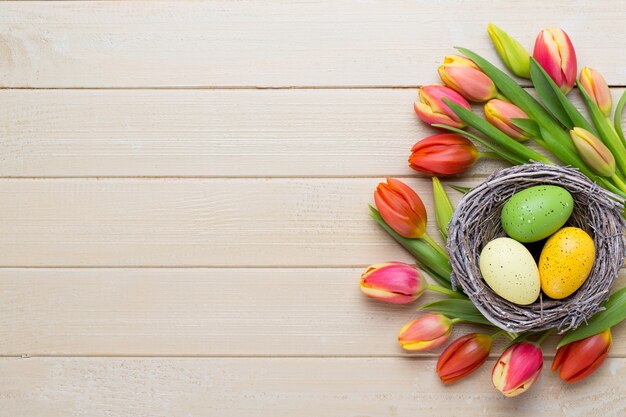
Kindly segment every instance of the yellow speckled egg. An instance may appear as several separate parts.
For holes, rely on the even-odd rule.
[[[554,299],[562,299],[574,293],[585,282],[591,271],[595,258],[595,246],[592,238],[584,231],[575,227],[565,227],[553,234],[546,242],[541,253],[538,266],[541,282],[541,288],[546,295]]]
[[[485,281],[493,291],[501,297],[515,304],[526,305],[533,303],[538,298],[540,291],[540,280],[537,265],[531,254],[525,246],[510,238],[502,237],[490,241],[481,251],[479,262],[480,271]]]

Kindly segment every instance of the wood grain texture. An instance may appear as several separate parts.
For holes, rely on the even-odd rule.
[[[427,293],[418,303],[396,306],[367,298],[357,288],[362,269],[293,268],[175,269],[108,269],[35,269],[22,269],[0,269],[0,355],[89,355],[282,356],[407,356],[396,343],[397,332],[404,324],[417,317],[416,306],[435,299],[438,295]],[[611,357],[626,357],[626,325],[614,328]],[[471,331],[494,332],[484,327],[460,325],[454,328],[453,338]],[[546,357],[554,356],[556,342],[556,337],[545,344]],[[500,338],[492,353],[497,357],[507,343],[506,338]],[[615,288],[626,286],[626,272],[622,271]],[[417,356],[438,357],[439,351],[423,352]]]
[[[367,204],[372,202],[374,189],[381,178],[357,179],[19,179],[0,179],[0,266],[317,266],[363,266],[388,259],[411,260],[408,255],[370,219]],[[430,179],[407,179],[422,196],[427,207],[433,209]],[[431,236],[436,236],[435,221],[429,223]],[[459,180],[453,183],[472,184],[478,180]],[[450,191],[456,202],[461,193]]]
[[[606,417],[622,417],[626,409],[626,359],[609,359],[598,372],[580,383],[566,385],[549,370],[550,362],[544,364],[544,373],[533,387],[524,395],[511,399],[505,398],[491,386],[490,375],[493,362],[489,361],[470,378],[447,387],[442,386],[435,373],[433,361],[392,358],[353,359],[279,358],[170,359],[34,358],[28,359],[4,358],[0,360],[0,416],[43,415],[51,417],[88,416],[92,417],[159,416],[183,417],[192,416],[251,417],[297,416],[302,417],[403,416],[499,417],[503,416],[534,417],[538,415],[576,417],[599,415]]]
[[[400,176],[415,175],[406,162],[415,141],[440,132],[419,121],[411,108],[417,92],[412,89],[349,90],[314,90],[0,90],[0,176],[16,177],[164,176],[252,177],[277,176],[305,177],[372,176]],[[487,175],[506,164],[487,159],[479,162],[468,175]],[[570,95],[579,109],[583,105],[575,92]],[[624,89],[613,89],[614,101],[618,99]]]
[[[249,1],[185,2],[183,6],[176,2],[2,2],[0,9],[0,87],[45,87],[260,86],[398,86],[432,82],[435,78],[435,69],[444,54],[452,53],[455,45],[468,47],[490,58],[496,58],[486,31],[487,22],[495,22],[515,36],[530,50],[540,29],[557,23],[572,35],[580,63],[601,69],[610,84],[619,85],[626,83],[626,78],[621,59],[623,44],[621,35],[626,12],[611,1],[553,1],[529,0],[512,6],[508,2],[448,0],[437,2],[423,0],[415,2]],[[600,38],[588,35],[591,30],[607,34]]]

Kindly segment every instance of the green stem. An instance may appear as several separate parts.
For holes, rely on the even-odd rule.
[[[622,95],[616,107],[614,117],[614,121],[613,125],[615,130],[618,134],[624,144],[626,145],[624,134],[621,125],[621,121],[622,113],[626,104],[626,90]]]
[[[450,258],[449,257],[446,251],[438,244],[426,233],[424,233],[424,235],[420,238],[425,241],[442,255],[446,257],[446,258]]]
[[[516,333],[508,332],[506,332],[507,336],[512,340],[514,340],[519,336]]]
[[[502,156],[495,152],[479,152],[481,158],[488,158],[493,159],[506,160],[506,159],[502,157]]]
[[[495,98],[503,101],[508,102],[510,103],[511,101],[499,91],[498,91],[496,96]]]
[[[457,292],[434,284],[427,284],[427,289],[432,291],[439,292],[439,293],[447,295],[452,298],[465,299],[466,297],[461,294]]]
[[[615,183],[622,191],[626,192],[626,183],[625,183],[621,180],[617,174],[613,174],[613,175],[611,178]]]
[[[545,340],[553,331],[554,330],[550,329],[546,331],[536,340],[537,345],[541,345]]]
[[[498,338],[499,336],[504,335],[506,334],[508,337],[508,333],[504,330],[500,329],[500,330],[496,332],[491,335],[490,336],[491,340],[494,340]]]
[[[459,318],[455,318],[450,320],[453,325],[459,323],[463,322],[464,320]]]

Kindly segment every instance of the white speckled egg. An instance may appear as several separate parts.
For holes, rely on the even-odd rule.
[[[539,296],[541,285],[538,267],[532,255],[524,245],[510,238],[503,237],[492,240],[484,247],[480,255],[479,265],[483,278],[492,290],[501,297],[515,304],[526,305],[533,303]]]

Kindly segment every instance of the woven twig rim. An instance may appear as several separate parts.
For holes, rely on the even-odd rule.
[[[511,332],[538,331],[554,329],[561,333],[575,328],[602,308],[600,304],[608,298],[611,286],[624,262],[625,250],[623,231],[625,223],[621,215],[625,200],[598,186],[577,170],[567,167],[535,163],[512,167],[498,171],[463,197],[458,205],[448,228],[448,248],[452,270],[452,283],[455,288],[460,286],[483,315],[496,326]],[[513,194],[523,189],[540,184],[558,185],[568,190],[574,198],[574,211],[567,224],[583,229],[593,237],[596,250],[596,259],[589,277],[573,295],[561,300],[544,299],[544,294],[533,305],[521,306],[508,302],[493,292],[483,280],[479,267],[479,254],[486,243],[498,237],[505,236],[500,219],[502,207]]]

